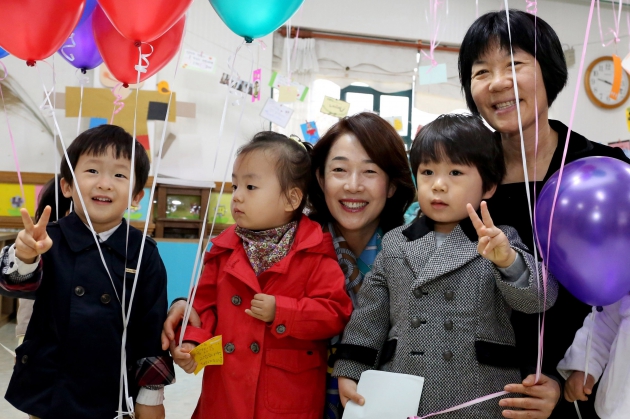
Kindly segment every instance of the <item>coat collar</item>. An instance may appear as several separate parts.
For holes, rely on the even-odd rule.
[[[58,223],[65,238],[70,248],[74,252],[79,252],[95,244],[94,238],[90,230],[78,216],[75,212],[74,212],[60,219]],[[123,217],[121,224],[111,236],[106,241],[100,244],[107,246],[123,257],[129,258],[137,253],[141,243],[136,237],[139,232],[133,228],[129,231],[130,239],[127,249],[127,223]]]
[[[434,233],[435,222],[426,215],[422,215],[401,233],[409,240],[401,244],[401,250],[414,274],[413,286],[416,287],[440,277],[459,268],[478,256],[477,245],[478,237],[470,219],[462,220],[447,237],[438,249],[435,242]]]
[[[292,252],[304,250],[308,250],[312,252],[329,254],[336,258],[334,251],[322,245],[324,236],[320,225],[304,215],[300,218],[291,251]],[[242,241],[234,232],[236,225],[233,225],[217,237],[212,240],[213,246],[217,246],[224,249],[236,249],[243,246]]]
[[[410,224],[410,226],[403,230],[402,233],[409,241],[414,241],[423,237],[429,233],[434,231],[435,221],[423,214]],[[467,238],[472,242],[478,242],[478,236],[470,218],[466,218],[459,223],[459,226]]]

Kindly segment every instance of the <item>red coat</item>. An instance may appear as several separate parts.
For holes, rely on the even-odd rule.
[[[204,268],[193,305],[202,320],[202,328],[187,327],[184,339],[200,343],[216,335],[223,335],[224,365],[205,367],[201,397],[192,418],[233,419],[319,419],[323,416],[327,362],[327,340],[341,332],[348,321],[352,310],[351,301],[345,291],[344,276],[339,266],[330,235],[324,234],[318,224],[303,216],[299,223],[294,242],[288,255],[257,278],[245,253],[242,242],[231,227],[213,241],[213,248],[205,255]],[[270,324],[251,317],[245,313],[257,292],[276,296],[276,319]],[[259,279],[266,285],[261,290]]]

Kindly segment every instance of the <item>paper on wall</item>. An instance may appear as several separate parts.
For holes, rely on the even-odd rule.
[[[426,85],[443,83],[447,83],[447,68],[445,63],[434,66],[431,65],[427,66],[422,66],[418,68],[419,84],[422,85]]]
[[[341,118],[345,117],[348,113],[350,107],[350,103],[336,99],[331,97],[325,96],[320,112],[326,114],[336,117]]]
[[[193,51],[195,50],[186,49],[182,58],[182,68],[189,69],[201,70],[209,72],[213,72],[215,65],[215,58],[201,52]]]
[[[284,128],[288,123],[293,113],[293,109],[276,102],[276,101],[271,98],[268,98],[261,112],[260,116],[279,126]]]
[[[281,86],[291,86],[297,88],[295,100],[304,101],[309,90],[309,88],[297,82],[290,82],[289,78],[288,78],[283,75],[273,71],[269,84],[269,86],[275,88],[280,89]]]
[[[364,397],[366,403],[361,407],[350,400],[347,404],[342,419],[380,419],[385,418],[404,419],[417,414],[425,378],[417,376],[374,370],[369,370],[362,373],[357,389],[358,393]]]

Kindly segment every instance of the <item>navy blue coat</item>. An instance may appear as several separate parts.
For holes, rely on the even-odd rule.
[[[33,313],[23,344],[16,349],[17,360],[5,398],[19,410],[41,418],[69,418],[112,419],[116,414],[118,406],[122,333],[123,333],[122,310],[116,293],[122,298],[127,226],[125,222],[100,246],[116,288],[116,292],[102,263],[92,234],[74,212],[47,227],[47,231],[53,242],[52,249],[43,255],[43,276],[41,285],[37,292]],[[166,272],[154,240],[147,238],[145,245],[129,323],[126,349],[130,394],[134,399],[138,391],[136,380],[137,361],[145,357],[168,356],[161,348],[160,335],[167,310],[167,293]],[[143,233],[130,227],[127,269],[136,270]],[[134,273],[126,273],[126,299],[128,308],[134,277]]]

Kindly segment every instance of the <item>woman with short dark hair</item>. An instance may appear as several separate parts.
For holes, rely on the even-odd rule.
[[[481,115],[496,131],[502,142],[507,173],[493,197],[488,200],[488,207],[495,223],[513,226],[530,250],[535,250],[525,183],[527,179],[532,193],[539,193],[545,183],[560,167],[569,130],[562,122],[547,119],[549,108],[567,82],[567,68],[561,44],[554,30],[542,19],[522,11],[509,10],[509,21],[512,37],[510,41],[506,11],[487,13],[476,20],[465,35],[459,54],[459,76],[469,109],[475,114]],[[526,394],[529,398],[504,399],[500,402],[507,407],[529,409],[522,411],[504,411],[504,416],[511,418],[548,418],[569,419],[578,417],[574,405],[559,399],[562,380],[555,369],[590,310],[589,306],[579,301],[561,286],[555,306],[546,312],[543,369],[544,374],[539,382],[535,384],[535,371],[538,349],[538,315],[529,315],[514,310],[511,319],[516,338],[516,346],[523,377],[527,376],[523,383],[509,386],[511,391]],[[589,156],[606,156],[629,162],[623,152],[588,140],[579,134],[571,131],[566,163]],[[513,51],[527,166],[527,177],[524,173],[510,47]],[[597,418],[591,401],[579,403],[583,418]]]

